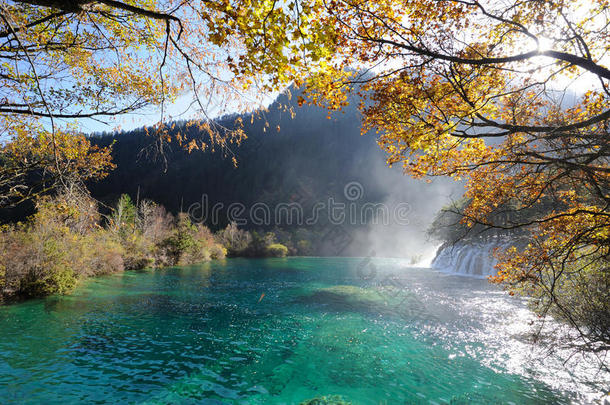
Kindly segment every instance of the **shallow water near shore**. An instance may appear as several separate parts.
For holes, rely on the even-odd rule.
[[[510,404],[579,403],[587,400],[586,386],[579,385],[552,359],[539,363],[532,360],[533,348],[524,337],[531,315],[521,300],[512,298],[484,280],[445,275],[429,269],[407,267],[407,262],[395,259],[323,258],[290,258],[282,259],[229,259],[195,266],[125,273],[85,281],[72,295],[25,302],[0,308],[0,397],[4,403],[264,404],[296,404],[321,395],[337,395],[355,404]]]

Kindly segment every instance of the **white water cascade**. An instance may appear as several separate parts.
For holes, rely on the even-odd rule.
[[[436,256],[431,263],[431,267],[442,272],[482,278],[492,275],[496,275],[497,271],[494,267],[498,261],[493,257],[493,249],[499,247],[507,247],[508,243],[504,241],[493,240],[495,241],[459,242],[442,245],[438,250]]]

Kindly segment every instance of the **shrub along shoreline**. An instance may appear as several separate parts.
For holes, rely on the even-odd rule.
[[[232,224],[215,233],[204,225],[193,223],[187,214],[179,213],[176,217],[160,206],[146,199],[135,205],[128,195],[122,195],[108,216],[101,215],[96,201],[85,192],[77,189],[65,191],[56,197],[42,197],[37,204],[37,212],[24,222],[1,226],[0,231],[0,304],[21,299],[68,293],[82,280],[89,277],[132,270],[194,264],[228,256],[265,257],[282,257],[290,254],[308,254],[309,241],[299,241],[298,245],[304,249],[290,248],[277,242],[275,232],[262,233],[245,231]]]

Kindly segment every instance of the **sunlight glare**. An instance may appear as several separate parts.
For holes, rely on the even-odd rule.
[[[550,39],[545,37],[540,36],[537,38],[538,40],[537,48],[538,52],[542,52],[547,51],[552,49],[554,45],[554,41]]]

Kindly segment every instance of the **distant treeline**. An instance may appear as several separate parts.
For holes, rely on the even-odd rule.
[[[100,215],[97,203],[87,192],[76,187],[62,192],[59,196],[42,198],[38,203],[36,213],[24,222],[3,226],[0,236],[0,302],[14,298],[39,297],[57,293],[67,293],[81,280],[86,277],[147,268],[193,264],[229,256],[262,257],[283,257],[287,255],[313,255],[322,248],[320,235],[307,230],[245,231],[232,224],[214,233],[204,225],[193,223],[188,215],[184,213],[173,215],[162,206],[144,198],[136,205],[126,193],[120,197],[108,215]]]

